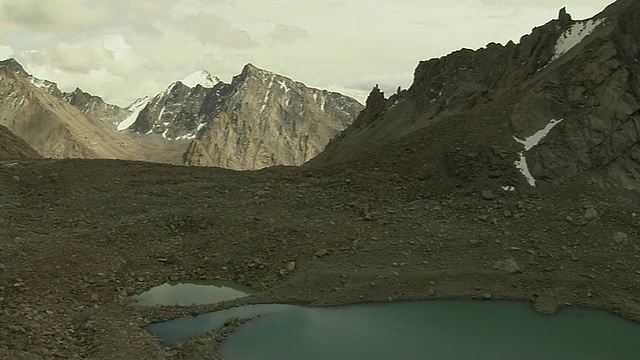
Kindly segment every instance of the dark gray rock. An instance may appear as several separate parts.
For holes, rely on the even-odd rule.
[[[377,87],[372,91],[366,107],[352,126],[330,143],[318,159],[330,163],[342,158],[348,158],[361,149],[419,132],[422,138],[430,137],[427,143],[417,141],[405,150],[424,149],[420,154],[410,158],[407,151],[396,153],[409,164],[428,157],[432,174],[445,173],[451,183],[458,185],[472,181],[493,181],[495,185],[528,186],[526,180],[514,167],[522,151],[530,173],[538,183],[562,184],[574,180],[603,187],[615,187],[640,190],[640,77],[635,75],[640,73],[640,25],[635,14],[640,13],[640,2],[627,0],[617,2],[592,19],[577,22],[565,11],[561,11],[558,17],[521,38],[518,44],[510,42],[505,45],[491,43],[476,51],[462,49],[443,57],[421,61],[415,70],[414,81],[409,89],[385,99]],[[561,53],[556,50],[557,43],[575,26],[595,29],[569,50]],[[523,140],[537,134],[553,121],[560,121],[535,144],[526,150],[513,137]],[[362,155],[353,161],[368,161]],[[455,148],[450,144],[465,144]]]
[[[320,258],[325,256],[328,255],[328,250],[326,249],[320,249],[315,253],[315,257],[316,257]]]
[[[286,269],[289,272],[293,271],[296,267],[296,263],[295,261],[291,261],[287,264]]]
[[[614,237],[614,242],[617,244],[625,246],[629,244],[629,239],[626,233],[622,232],[618,232],[614,234],[613,239]]]
[[[493,200],[495,199],[495,195],[489,190],[483,190],[481,193],[482,199],[485,200]]]
[[[512,274],[517,274],[522,272],[522,271],[514,259],[507,259],[502,261],[498,261],[494,264],[494,268],[500,270],[504,271],[505,273]]]
[[[585,211],[583,217],[587,221],[595,219],[598,217],[598,213],[596,209],[592,207],[588,207]]]

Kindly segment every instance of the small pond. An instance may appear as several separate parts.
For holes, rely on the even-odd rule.
[[[235,299],[256,293],[254,289],[231,281],[219,280],[213,281],[195,281],[175,283],[166,283],[155,287],[146,292],[132,297],[137,301],[132,305],[139,306],[176,305],[188,306],[189,305],[210,304]]]
[[[176,343],[220,327],[230,317],[248,318],[261,316],[239,327],[219,347],[220,354],[225,360],[244,359],[502,359],[638,359],[640,352],[640,325],[610,313],[597,310],[569,307],[552,316],[537,314],[528,303],[500,301],[431,300],[387,303],[373,303],[324,308],[314,308],[292,305],[249,305],[198,316],[178,319],[148,326],[149,331],[162,339],[166,346],[172,346]]]

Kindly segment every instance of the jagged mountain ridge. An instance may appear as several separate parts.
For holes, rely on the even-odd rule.
[[[66,93],[62,93],[62,99],[80,110],[90,118],[107,124],[110,129],[116,129],[116,127],[122,120],[131,113],[128,109],[124,109],[116,105],[106,103],[101,97],[84,92],[80,88],[76,88],[73,92]]]
[[[249,66],[228,85],[203,69],[173,83],[154,98],[141,98],[125,109],[105,103],[100,97],[89,94],[77,88],[71,93],[62,93],[55,83],[30,76],[14,59],[0,62],[0,97],[0,112],[6,125],[46,157],[114,158],[166,162],[174,164],[217,166],[241,170],[254,169],[276,165],[299,165],[320,151],[335,134],[351,123],[362,106],[354,100],[335,93],[313,89],[287,78]],[[285,88],[272,92],[270,87],[274,82]],[[265,79],[270,79],[271,85],[263,84]],[[289,109],[290,105],[297,106],[297,110]],[[247,135],[252,128],[259,130]],[[255,98],[263,98],[259,105]],[[309,110],[310,105],[320,110]]]
[[[371,168],[384,168],[385,164],[375,160],[378,154],[396,154],[396,159],[422,179],[437,178],[444,184],[459,185],[471,181],[481,181],[510,188],[563,182],[576,179],[601,185],[640,189],[640,149],[638,145],[640,124],[640,46],[636,40],[640,35],[640,2],[620,0],[591,19],[576,22],[563,8],[556,20],[534,29],[531,34],[523,36],[518,44],[491,44],[476,51],[464,49],[441,58],[421,61],[416,69],[412,87],[386,99],[377,88],[371,92],[365,108],[353,125],[327,146],[326,150],[310,163],[320,166],[347,164],[354,162],[366,163]],[[528,149],[522,143],[532,140],[537,136],[542,138]]]
[[[205,87],[199,82],[186,85],[181,81],[172,83],[168,88],[148,101],[136,116],[135,121],[129,121],[119,128],[141,134],[158,134],[169,140],[192,140],[183,157],[185,164],[192,165],[219,166],[238,170],[255,169],[277,165],[300,165],[320,152],[328,141],[350,124],[362,108],[358,102],[341,94],[310,88],[301,83],[248,64],[229,84],[217,80]]]
[[[20,73],[27,76],[28,81],[36,87],[54,96],[63,100],[77,108],[87,116],[92,119],[108,124],[109,128],[113,128],[125,117],[131,112],[118,106],[106,103],[101,97],[87,93],[78,88],[71,92],[61,92],[55,83],[45,79],[40,79],[26,73],[20,64],[13,60],[20,69]]]

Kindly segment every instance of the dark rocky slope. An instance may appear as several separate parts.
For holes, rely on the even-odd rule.
[[[0,125],[0,161],[30,159],[36,159],[41,158],[41,155],[24,141],[11,132],[5,126]]]
[[[526,179],[514,165],[523,154],[532,177],[538,185],[552,183],[558,184],[576,178],[603,186],[614,186],[640,190],[640,148],[638,144],[640,124],[640,42],[640,2],[624,0],[616,3],[594,18],[575,22],[564,10],[560,10],[559,18],[533,30],[531,34],[522,37],[519,44],[491,44],[477,51],[464,49],[441,58],[420,62],[415,71],[414,82],[410,88],[386,99],[376,88],[370,95],[366,107],[352,127],[339,136],[313,163],[317,165],[364,162],[371,168],[419,168],[419,178],[438,176],[452,185],[475,181],[503,186],[529,187]],[[526,150],[517,139],[522,142],[547,126],[555,125],[538,144]],[[392,150],[397,156],[391,164],[376,161],[379,153]]]

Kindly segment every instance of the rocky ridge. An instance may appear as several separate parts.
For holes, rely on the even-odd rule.
[[[81,90],[80,88],[76,88],[73,92],[62,94],[62,99],[80,110],[88,117],[94,120],[104,122],[109,129],[115,130],[118,124],[125,118],[130,115],[130,111],[115,105],[105,103],[103,99],[98,96],[90,94]]]
[[[527,187],[534,179],[537,184],[556,184],[578,177],[605,187],[613,186],[640,190],[640,147],[638,143],[640,120],[640,79],[635,74],[640,73],[638,37],[640,33],[640,25],[635,16],[640,10],[638,1],[619,1],[591,19],[576,21],[563,9],[555,20],[535,29],[516,44],[490,44],[476,51],[464,49],[441,58],[421,61],[415,71],[414,81],[410,88],[386,98],[376,89],[371,93],[366,108],[350,128],[327,147],[316,163],[336,164],[346,159],[367,162],[377,150],[391,144],[404,144],[413,150],[400,158],[408,162],[430,157],[420,176],[445,175],[452,184],[476,181],[501,186]],[[522,144],[526,139],[531,140],[542,135],[541,141],[526,150]],[[357,148],[369,148],[365,153],[353,151]],[[543,130],[551,123],[555,125],[550,131]]]

